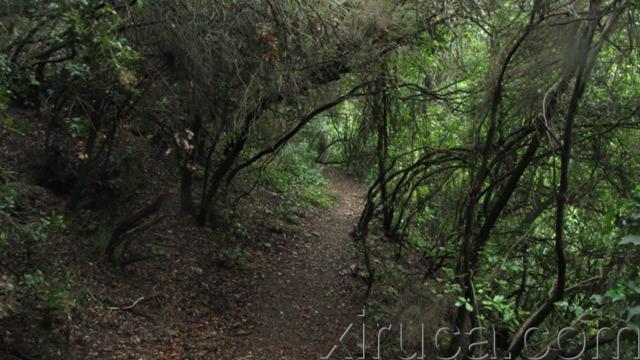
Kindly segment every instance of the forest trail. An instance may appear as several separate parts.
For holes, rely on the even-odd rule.
[[[323,172],[330,182],[329,187],[337,201],[330,209],[313,209],[305,216],[302,236],[290,240],[283,236],[282,249],[274,250],[273,255],[253,269],[263,280],[255,282],[254,298],[249,305],[248,313],[255,318],[247,319],[247,323],[254,324],[252,329],[237,331],[234,359],[238,360],[261,359],[319,359],[329,353],[349,324],[356,320],[361,308],[353,289],[350,265],[354,263],[353,241],[349,235],[361,211],[364,186],[353,178],[335,169],[327,169]],[[337,349],[333,357],[341,355]]]

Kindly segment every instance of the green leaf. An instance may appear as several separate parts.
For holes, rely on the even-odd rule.
[[[640,305],[634,307],[629,309],[628,312],[627,318],[627,322],[633,318],[635,316],[640,314]]]
[[[469,312],[473,312],[473,308],[474,309],[472,305],[468,302],[466,302],[465,305],[465,309]]]
[[[11,129],[14,127],[14,120],[12,116],[8,115],[4,118],[4,121],[7,127]]]
[[[640,245],[640,235],[628,235],[624,237],[623,237],[619,244],[620,245],[632,244],[635,245]]]

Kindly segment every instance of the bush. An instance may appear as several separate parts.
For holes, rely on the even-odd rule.
[[[303,205],[307,204],[316,206],[327,207],[331,206],[334,200],[329,194],[326,188],[327,181],[323,176],[320,168],[315,162],[316,153],[305,139],[287,146],[279,153],[273,164],[265,169],[264,176],[264,181],[267,186],[273,188],[291,200],[300,200]]]

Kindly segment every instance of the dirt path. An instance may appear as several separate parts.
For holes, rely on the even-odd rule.
[[[248,313],[252,318],[246,320],[247,325],[239,325],[236,335],[234,359],[318,359],[328,354],[348,325],[356,319],[361,307],[353,290],[353,279],[350,275],[349,265],[354,262],[353,242],[348,234],[356,221],[362,206],[361,196],[364,190],[362,185],[344,174],[332,169],[326,169],[325,174],[330,180],[330,188],[338,200],[333,208],[312,210],[305,218],[303,226],[305,233],[298,238],[288,239],[283,235],[281,241],[273,246],[272,256],[253,270],[262,280],[255,282],[255,298],[248,301]]]

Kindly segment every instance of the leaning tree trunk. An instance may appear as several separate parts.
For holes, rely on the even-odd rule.
[[[238,136],[226,146],[221,161],[215,167],[208,184],[205,184],[200,209],[197,220],[200,225],[206,224],[209,219],[211,212],[214,211],[214,203],[225,178],[231,171],[236,161],[244,148],[249,136],[254,123],[254,117],[247,117],[243,128]]]
[[[382,208],[382,220],[383,230],[386,236],[390,236],[392,227],[392,211],[387,189],[386,174],[388,151],[388,127],[387,123],[388,111],[388,101],[385,86],[384,75],[382,75],[375,85],[375,90],[376,94],[372,101],[372,116],[377,126],[377,137],[376,154],[378,165],[378,178]]]

